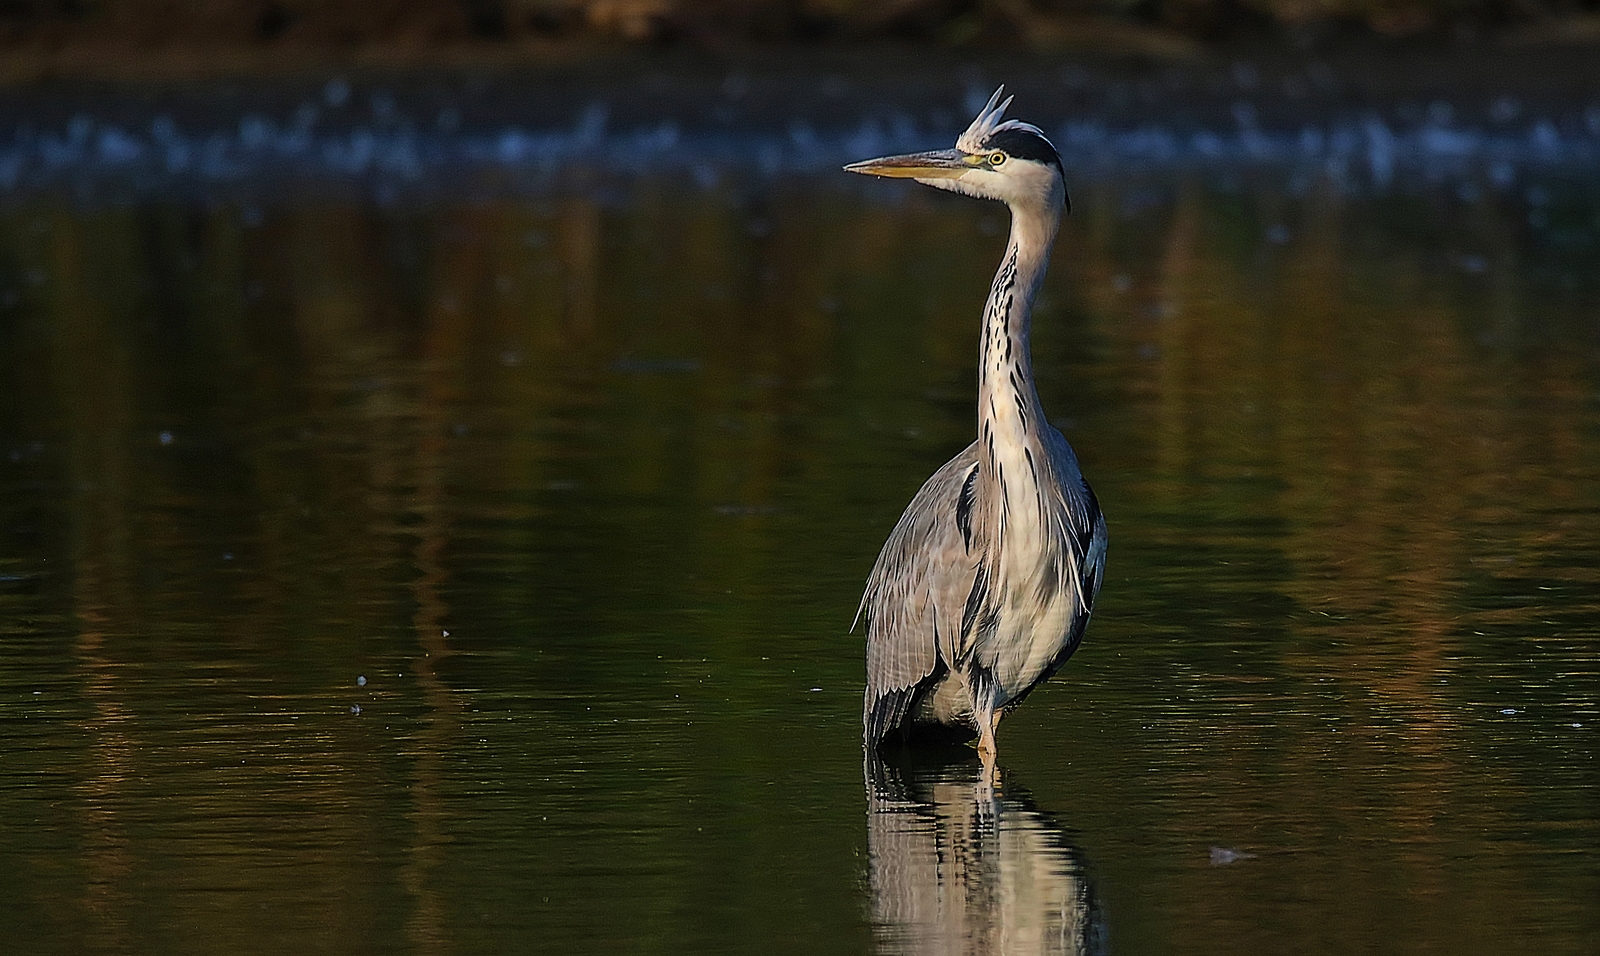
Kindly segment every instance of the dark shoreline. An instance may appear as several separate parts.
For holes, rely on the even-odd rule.
[[[420,54],[461,47],[510,52],[576,50],[601,46],[692,49],[707,53],[740,48],[827,47],[893,40],[931,49],[1130,53],[1177,59],[1254,40],[1321,52],[1354,42],[1449,44],[1600,44],[1600,4],[1593,0],[1365,0],[901,0],[211,0],[205,3],[174,3],[169,0],[96,0],[90,3],[56,1],[0,4],[0,56],[26,52],[88,50],[109,54],[156,51],[265,51],[275,55],[394,53]]]
[[[517,74],[603,74],[619,66],[692,70],[834,69],[903,71],[931,65],[1071,62],[1109,73],[1180,69],[1204,73],[1243,59],[1270,69],[1313,61],[1346,64],[1393,87],[1420,82],[1443,70],[1447,81],[1533,82],[1560,72],[1579,77],[1600,57],[1600,13],[1485,29],[1389,36],[1339,23],[1319,30],[1258,23],[1201,37],[1125,18],[1089,18],[1048,44],[1012,39],[959,43],[931,42],[913,37],[855,36],[815,43],[737,35],[678,35],[658,43],[590,32],[560,37],[521,36],[491,40],[466,36],[423,37],[374,35],[346,43],[319,36],[255,40],[184,24],[165,32],[123,35],[70,22],[59,29],[10,29],[0,14],[0,92],[66,83],[159,85],[355,74],[441,73],[471,71]]]

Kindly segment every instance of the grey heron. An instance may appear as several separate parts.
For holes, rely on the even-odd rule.
[[[846,165],[848,172],[915,180],[928,186],[1007,203],[1011,214],[1010,237],[984,308],[980,338],[977,439],[926,480],[890,534],[873,566],[858,613],[867,634],[867,679],[863,713],[864,743],[870,754],[888,740],[932,730],[976,740],[985,767],[993,769],[999,720],[1063,665],[1079,645],[1103,577],[1107,538],[1105,521],[1070,444],[1044,418],[1035,384],[1029,345],[1031,313],[1062,217],[1069,207],[1060,155],[1038,127],[1002,117],[1012,99],[1001,102],[1002,86],[950,149],[880,158]]]

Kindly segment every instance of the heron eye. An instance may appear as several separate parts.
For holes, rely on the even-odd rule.
[[[991,154],[988,159],[990,164],[995,167],[1001,166],[1007,159],[1006,154],[997,151]]]

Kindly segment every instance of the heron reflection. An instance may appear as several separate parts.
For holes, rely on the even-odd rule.
[[[1036,807],[1020,787],[992,785],[987,772],[972,763],[915,766],[886,762],[871,754],[866,763],[871,909],[880,952],[902,954],[1097,954],[1105,952],[1105,929],[1078,850],[1070,844],[1062,828]]]

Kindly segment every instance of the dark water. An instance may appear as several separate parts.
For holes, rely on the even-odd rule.
[[[1004,239],[1002,209],[824,175],[567,184],[527,194],[391,203],[285,194],[257,204],[156,197],[115,205],[40,193],[0,208],[0,937],[39,953],[684,952],[1595,953],[1600,939],[1600,217],[1581,182],[1508,197],[1452,188],[1361,196],[1318,178],[1245,183],[1180,170],[1083,182],[1035,323],[1041,395],[1096,486],[1112,533],[1107,581],[1083,650],[1003,728],[1000,790],[984,792],[972,761],[863,770],[859,741],[861,642],[846,631],[874,553],[913,490],[972,435],[976,317]]]

